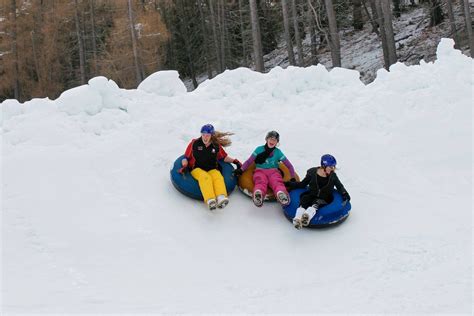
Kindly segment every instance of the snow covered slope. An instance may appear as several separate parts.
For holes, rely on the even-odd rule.
[[[275,69],[264,75],[244,68],[226,72],[188,94],[174,72],[154,74],[136,90],[120,90],[114,82],[102,77],[92,79],[89,84],[64,92],[58,100],[36,99],[21,105],[11,99],[2,103],[2,256],[2,314],[51,312],[74,313],[335,313],[472,313],[472,118],[473,61],[452,48],[452,40],[443,40],[438,47],[438,61],[417,66],[394,65],[389,73],[381,69],[371,85],[361,84],[357,71],[335,69],[328,73],[324,67]],[[322,153],[333,153],[339,161],[339,176],[352,197],[352,213],[346,222],[333,229],[296,231],[284,217],[279,205],[268,203],[260,210],[241,192],[233,192],[228,208],[210,214],[202,203],[186,198],[174,189],[169,180],[169,168],[191,138],[199,136],[199,127],[212,122],[217,129],[236,133],[228,153],[243,160],[262,142],[266,132],[274,128],[281,133],[281,148],[301,175],[317,164]]]

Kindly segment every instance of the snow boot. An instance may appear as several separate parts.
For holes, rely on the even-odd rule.
[[[229,199],[224,195],[219,195],[217,198],[217,207],[221,209],[225,208],[229,202]]]
[[[290,202],[289,197],[286,193],[282,191],[278,191],[276,195],[278,202],[283,206],[285,206],[289,204]]]
[[[217,207],[217,203],[215,199],[211,198],[212,199],[208,199],[207,202],[208,207],[211,211],[216,209]]]
[[[319,205],[315,204],[312,206],[307,208],[305,212],[303,213],[302,218],[302,222],[303,226],[308,226],[311,220],[317,212]]]
[[[293,218],[293,223],[295,228],[299,230],[302,228],[302,221],[300,219],[296,218],[294,220]]]
[[[309,215],[306,213],[305,212],[302,216],[301,223],[304,226],[308,226],[309,222]]]
[[[253,195],[253,203],[258,207],[262,207],[263,203],[263,196],[261,191],[260,190],[256,190]]]

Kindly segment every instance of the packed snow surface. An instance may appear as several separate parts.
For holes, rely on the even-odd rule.
[[[439,44],[436,61],[415,66],[393,65],[389,71],[380,70],[374,83],[363,85],[356,71],[336,68],[329,72],[323,67],[275,69],[264,75],[244,68],[224,72],[188,94],[175,72],[153,74],[136,90],[121,90],[113,81],[98,76],[86,85],[66,91],[56,100],[37,99],[21,104],[11,99],[2,103],[2,221],[1,232],[2,248],[1,313],[213,313],[472,313],[472,149],[473,61],[454,49],[452,40],[443,39]],[[247,197],[235,190],[226,209],[209,212],[203,203],[185,197],[172,187],[168,170],[192,138],[199,137],[200,126],[211,122],[218,130],[234,132],[233,145],[226,150],[230,156],[245,160],[256,146],[263,144],[266,132],[274,129],[281,133],[280,147],[302,177],[308,168],[318,165],[321,154],[331,153],[338,159],[339,177],[351,195],[352,211],[347,221],[335,228],[296,231],[275,202],[256,209]]]

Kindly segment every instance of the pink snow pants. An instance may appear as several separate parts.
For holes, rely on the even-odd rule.
[[[265,197],[267,190],[268,185],[272,189],[275,195],[279,191],[281,191],[288,195],[288,193],[284,184],[281,174],[277,168],[270,169],[256,169],[253,174],[254,188],[254,192],[259,189],[262,193],[263,197]]]

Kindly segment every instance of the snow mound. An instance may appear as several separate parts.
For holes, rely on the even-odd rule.
[[[176,71],[160,71],[150,75],[146,79],[142,81],[138,87],[138,89],[146,92],[162,96],[166,96],[170,97],[177,96],[188,92],[183,82],[179,78],[179,73]]]

